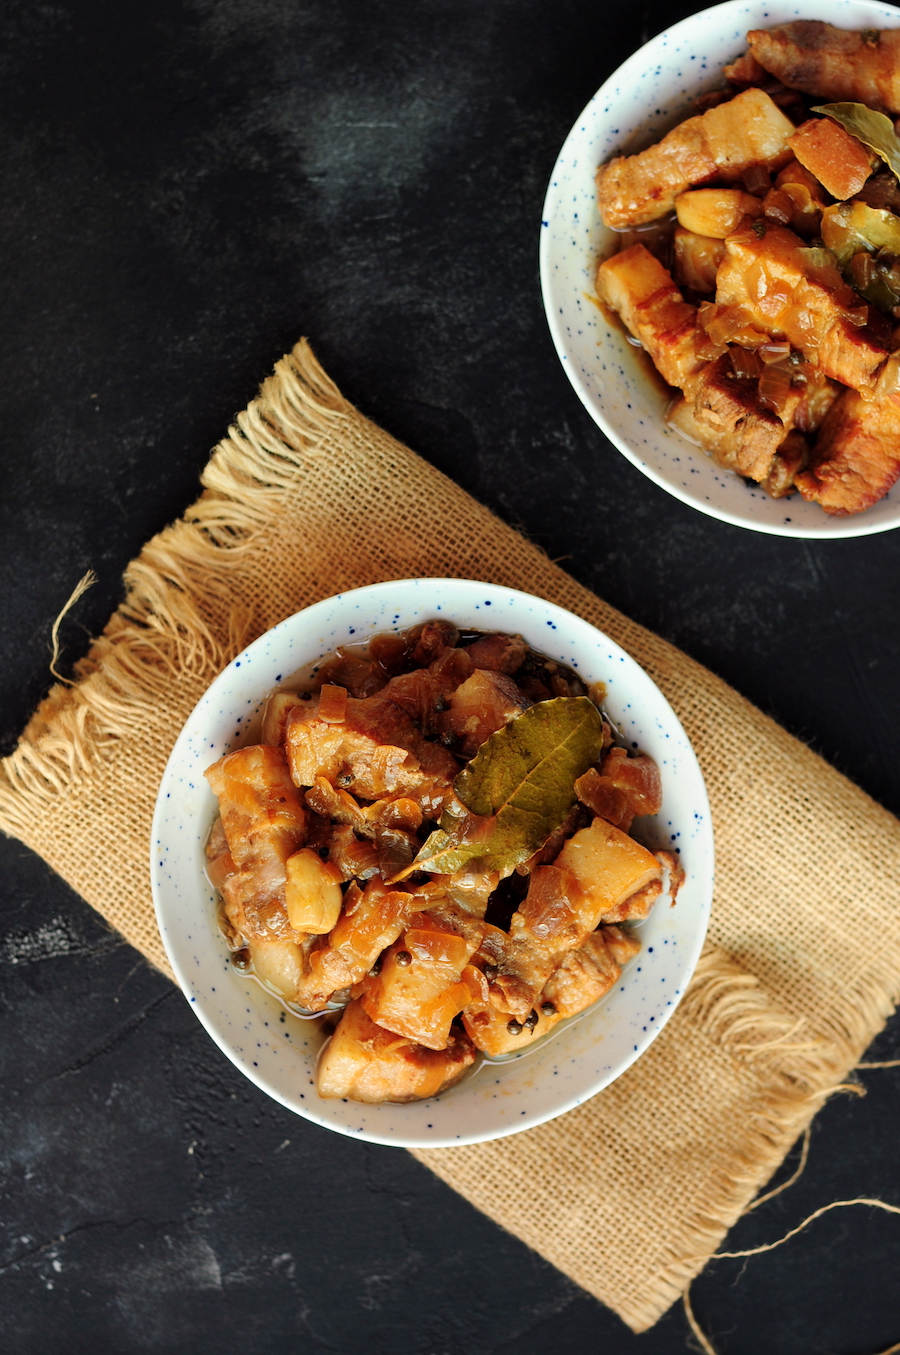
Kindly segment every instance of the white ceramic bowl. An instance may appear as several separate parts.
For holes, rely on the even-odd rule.
[[[664,1026],[685,989],[705,936],[712,891],[713,845],[708,799],[696,759],[675,714],[651,680],[619,647],[590,625],[553,605],[517,591],[470,581],[409,580],[366,587],[323,601],[282,622],[241,653],[210,686],[177,739],[160,786],[152,829],[151,874],[159,928],[179,983],[202,1023],[225,1054],[260,1088],[307,1119],[349,1135],[392,1145],[436,1146],[475,1142],[504,1136],[551,1119],[595,1094],[631,1065]],[[641,820],[647,845],[679,849],[688,877],[674,908],[657,908],[639,928],[644,947],[611,994],[582,1018],[515,1060],[482,1066],[439,1098],[405,1105],[370,1105],[318,1098],[314,1084],[315,1060],[321,1041],[318,1022],[293,1017],[257,983],[235,974],[217,922],[214,896],[204,873],[204,844],[216,812],[216,801],[201,773],[234,745],[272,687],[334,648],[445,615],[464,627],[522,633],[531,646],[575,668],[586,680],[607,682],[609,711],[625,738],[655,758],[662,772],[664,811],[655,819]]]
[[[618,329],[611,328],[594,302],[594,277],[599,260],[612,251],[614,235],[600,223],[593,180],[597,167],[617,153],[633,153],[654,142],[691,112],[696,95],[723,85],[722,66],[746,49],[745,32],[800,18],[820,19],[848,29],[900,27],[899,9],[871,0],[749,0],[732,0],[691,16],[660,34],[631,56],[604,84],[583,111],[566,140],[552,174],[544,206],[541,242],[541,279],[545,307],[554,344],[577,394],[609,440],[652,480],[684,502],[726,522],[781,536],[835,538],[870,534],[900,526],[900,484],[868,512],[848,518],[831,517],[796,495],[778,502],[720,467],[664,424],[665,398],[660,385],[647,375],[641,356]]]

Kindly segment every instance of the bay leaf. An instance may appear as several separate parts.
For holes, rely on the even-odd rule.
[[[848,132],[881,157],[895,175],[900,179],[900,142],[895,132],[893,122],[885,115],[856,102],[838,102],[812,108],[813,112],[823,114],[835,121]]]
[[[563,697],[537,703],[487,739],[471,762],[454,780],[454,792],[473,817],[487,822],[487,831],[472,831],[472,820],[457,832],[440,827],[429,836],[414,861],[395,881],[419,869],[446,875],[477,859],[482,869],[508,872],[534,854],[558,828],[576,800],[574,781],[596,762],[602,750],[603,732],[600,712],[587,697]]]

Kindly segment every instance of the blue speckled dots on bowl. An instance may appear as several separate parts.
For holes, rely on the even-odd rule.
[[[712,891],[713,845],[708,801],[696,758],[671,708],[645,673],[605,635],[558,607],[514,590],[459,580],[409,580],[364,588],[324,601],[286,620],[249,647],[216,679],[190,716],[175,745],[161,784],[153,824],[151,863],[153,891],[160,930],[179,983],[207,1031],[238,1068],[280,1103],[322,1126],[375,1142],[408,1146],[454,1145],[502,1137],[555,1117],[593,1095],[631,1065],[669,1019],[691,975],[705,935]],[[217,926],[215,900],[204,872],[204,844],[217,809],[202,772],[236,744],[271,689],[337,647],[443,615],[468,628],[522,633],[531,646],[573,667],[589,682],[601,679],[608,685],[608,710],[625,738],[657,759],[663,781],[663,812],[642,822],[646,844],[679,850],[688,878],[675,907],[657,907],[639,928],[644,950],[625,970],[615,990],[595,1008],[524,1055],[506,1063],[484,1063],[456,1087],[437,1098],[406,1105],[367,1105],[318,1098],[314,1084],[315,1062],[322,1039],[318,1024],[286,1013],[275,997],[233,971],[227,946]]]

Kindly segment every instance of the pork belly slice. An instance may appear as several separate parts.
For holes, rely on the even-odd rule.
[[[884,392],[867,399],[854,391],[847,390],[834,403],[825,418],[812,451],[809,468],[795,475],[795,484],[805,499],[816,502],[830,515],[844,516],[863,511],[883,498],[900,476],[900,393],[885,391],[887,381],[878,385]],[[889,375],[896,377],[899,359],[896,355],[889,360]]]
[[[606,924],[617,924],[623,922],[635,922],[644,920],[649,914],[662,892],[663,885],[661,879],[654,879],[603,915],[602,922]]]
[[[756,88],[743,91],[732,99],[678,125],[658,143],[633,156],[617,157],[601,167],[597,174],[598,205],[605,226],[621,231],[660,218],[672,210],[677,196],[692,186],[715,180],[736,183],[751,165],[761,165],[773,170],[781,167],[791,155],[786,143],[795,127],[766,93]]]
[[[760,482],[763,489],[771,498],[780,499],[794,492],[796,475],[808,466],[810,452],[809,443],[804,435],[794,428],[788,435],[780,446],[765,479]]]
[[[599,816],[569,839],[552,865],[542,865],[533,870],[526,898],[511,919],[508,936],[497,943],[496,975],[491,975],[490,996],[492,1004],[521,1020],[527,1016],[553,969],[564,953],[581,945],[605,915],[611,914],[633,895],[663,876],[661,863],[651,852]],[[482,950],[490,948],[487,937]]]
[[[317,1072],[317,1092],[323,1098],[343,1098],[370,1103],[412,1101],[434,1096],[455,1083],[474,1062],[475,1050],[468,1038],[455,1030],[451,1032],[446,1049],[438,1050],[426,1048],[407,1038],[381,1028],[368,1016],[360,1003],[352,1000],[344,1010],[341,1019],[319,1061]]]
[[[310,953],[308,971],[304,976],[296,1000],[311,1012],[324,1010],[333,994],[360,982],[374,965],[381,953],[399,937],[423,902],[404,890],[389,889],[377,875],[367,882],[364,889],[353,881],[344,896],[342,913],[330,934],[322,937]]]
[[[555,866],[572,872],[581,891],[576,909],[577,923],[586,933],[595,929],[601,919],[631,896],[661,876],[661,864],[650,851],[605,820],[596,817],[589,827],[581,830],[571,837],[557,858]],[[535,932],[537,923],[529,917],[529,928]]]
[[[460,767],[447,749],[424,738],[406,711],[382,694],[360,699],[348,697],[334,708],[331,704],[333,693],[344,691],[338,687],[324,687],[319,696],[294,707],[288,716],[285,736],[287,757],[294,784],[311,788],[320,776],[368,800],[412,792],[428,781],[442,783],[447,789]]]
[[[789,144],[798,161],[805,167],[831,196],[839,200],[849,199],[859,192],[871,174],[878,157],[839,124],[827,117],[808,119],[789,137]]]
[[[222,893],[228,918],[236,931],[247,937],[291,934],[285,906],[286,862],[305,842],[307,815],[290,777],[284,756],[279,749],[266,745],[252,745],[224,756],[204,773],[219,802],[222,831],[228,847],[227,861],[220,852],[216,865],[215,881]]]
[[[491,670],[509,675],[515,674],[521,667],[526,657],[527,647],[522,636],[494,633],[481,636],[468,646],[466,652],[476,668]]]
[[[816,96],[821,102],[852,101],[895,114],[900,113],[900,29],[847,31],[818,20],[797,20],[762,30],[751,30],[747,35],[750,52],[758,63],[786,86]]]
[[[686,390],[690,389],[704,367],[721,349],[715,347],[699,324],[697,307],[685,301],[667,269],[642,244],[635,244],[601,263],[595,280],[598,298],[618,314],[631,334],[639,340],[667,384]]]
[[[580,1013],[611,989],[621,974],[625,954],[629,960],[640,952],[640,942],[617,927],[609,928],[603,926],[591,934],[579,948],[566,954],[553,971],[541,995],[541,1005],[553,1004],[560,1019]],[[614,938],[610,937],[611,930],[616,933]]]
[[[274,853],[283,861],[302,844],[306,826],[306,814],[290,776],[284,755],[276,748],[266,745],[252,745],[226,755],[207,769],[204,774],[219,801],[222,827],[232,858],[238,866],[249,864],[268,852]]]
[[[630,758],[625,749],[614,747],[605,755],[599,770],[594,766],[574,783],[579,801],[593,812],[627,833],[635,817],[658,813],[662,802],[661,780],[659,770],[652,758],[642,754]]]
[[[762,481],[769,473],[778,449],[787,432],[784,422],[773,411],[761,407],[757,380],[736,377],[728,354],[706,368],[691,400],[681,399],[674,402],[667,414],[667,423],[691,442],[703,448],[719,465],[742,476]],[[795,409],[800,400],[800,391],[792,402]]]
[[[564,953],[553,968],[532,1010],[522,1021],[490,1004],[471,1004],[463,1013],[463,1024],[475,1047],[492,1057],[521,1051],[548,1033],[561,1020],[584,1011],[611,990],[620,976],[623,964],[640,951],[640,943],[619,928],[604,926],[589,935],[579,947]]]
[[[752,229],[740,229],[725,239],[726,253],[717,275],[716,304],[742,306],[756,326],[774,337],[784,337],[825,375],[855,389],[871,389],[888,351],[865,326],[854,324],[846,315],[865,313],[865,307],[857,293],[842,278],[836,266],[817,265],[813,276],[810,254],[803,240],[785,227],[769,225],[761,235]]]
[[[365,979],[358,995],[365,1012],[380,1025],[432,1049],[444,1049],[447,1044],[453,1019],[472,1001],[488,1001],[488,985],[481,971],[468,963],[481,938],[468,938],[451,929],[448,923],[430,914],[423,914],[382,957],[378,973]]]
[[[458,686],[449,699],[449,708],[438,717],[438,727],[442,735],[455,739],[454,745],[464,757],[473,755],[489,736],[503,727],[532,704],[522,693],[512,678],[498,671],[476,668],[470,677]]]

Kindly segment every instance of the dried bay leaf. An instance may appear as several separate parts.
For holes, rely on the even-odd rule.
[[[549,814],[549,803],[559,804],[557,818],[546,827],[545,839],[557,827],[575,800],[574,781],[598,759],[603,743],[602,719],[596,706],[588,697],[561,697],[537,703],[488,738],[454,782],[454,792],[471,813],[487,816],[499,814],[505,805],[514,803],[537,814]]]
[[[812,112],[823,114],[835,121],[849,133],[882,158],[892,172],[900,179],[900,142],[894,130],[894,126],[890,118],[869,108],[864,104],[852,102],[838,102],[812,108]]]
[[[469,765],[454,780],[454,792],[476,819],[452,832],[440,827],[430,835],[412,864],[397,880],[419,869],[441,874],[452,873],[477,858],[483,869],[507,873],[534,854],[557,829],[576,800],[574,781],[596,762],[602,750],[603,731],[600,713],[587,697],[563,697],[537,703],[487,739]],[[487,830],[478,830],[479,819]]]

